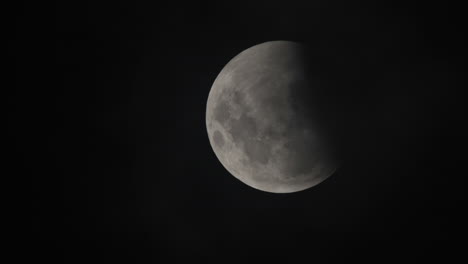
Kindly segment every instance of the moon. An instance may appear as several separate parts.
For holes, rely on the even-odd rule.
[[[209,141],[215,154],[223,166],[236,178],[247,185],[262,191],[274,193],[288,193],[301,191],[319,184],[335,172],[338,166],[338,162],[334,154],[334,149],[319,123],[319,113],[315,113],[310,98],[314,82],[306,70],[305,47],[301,44],[289,41],[270,41],[246,49],[229,61],[216,78],[209,93],[206,108],[206,124]]]

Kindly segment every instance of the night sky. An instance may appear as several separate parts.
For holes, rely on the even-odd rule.
[[[7,75],[15,77],[15,85],[7,90],[7,123],[10,176],[20,181],[19,196],[26,201],[17,209],[23,213],[20,230],[24,230],[19,259],[43,260],[47,263],[222,263],[261,263],[268,261],[287,263],[422,263],[433,260],[454,264],[467,248],[463,240],[466,172],[460,169],[466,163],[464,103],[464,68],[466,48],[463,8],[447,1],[437,3],[376,1],[186,1],[85,1],[48,3],[19,1],[7,11],[14,16],[9,23],[7,57],[12,60]],[[259,43],[274,40],[300,41],[310,48],[311,62],[310,72],[323,86],[317,87],[329,108],[343,144],[344,164],[334,175],[315,187],[299,193],[275,194],[255,190],[231,176],[217,159],[209,143],[205,125],[206,100],[213,81],[227,62],[241,51]]]

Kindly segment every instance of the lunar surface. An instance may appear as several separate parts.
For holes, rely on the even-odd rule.
[[[339,164],[334,157],[334,149],[316,121],[316,114],[310,104],[309,96],[314,84],[305,70],[304,53],[305,49],[301,44],[287,41],[272,41],[253,46],[234,57],[222,70],[214,81],[208,97],[206,112],[206,123],[209,140],[215,154],[224,167],[235,177],[244,183],[259,190],[275,193],[287,193],[300,191],[315,186],[333,174]]]

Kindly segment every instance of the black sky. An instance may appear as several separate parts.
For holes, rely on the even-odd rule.
[[[251,1],[201,2],[115,1],[107,3],[95,1],[58,1],[52,4],[20,2],[9,9],[13,16],[7,51],[16,85],[7,91],[7,124],[12,176],[20,181],[20,192],[25,199],[23,225],[26,235],[20,245],[24,257],[55,263],[205,263],[208,259],[221,263],[258,263],[257,258],[293,264],[301,259],[311,263],[420,263],[432,260],[451,263],[463,255],[466,243],[462,241],[465,174],[460,168],[466,161],[464,122],[465,47],[462,8],[451,3],[368,1]],[[345,163],[337,173],[318,186],[303,192],[279,195],[254,190],[232,177],[220,164],[209,145],[204,118],[207,96],[215,77],[230,59],[246,48],[270,40],[298,41],[310,46],[312,61],[311,74],[324,85],[319,90],[328,106],[332,105],[334,117],[344,142]]]

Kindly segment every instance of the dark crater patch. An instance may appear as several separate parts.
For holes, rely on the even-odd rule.
[[[259,133],[257,125],[253,118],[244,113],[239,119],[233,119],[231,122],[231,126],[229,132],[232,136],[235,144],[243,149],[248,159],[248,162],[265,164],[268,162],[269,156],[271,152],[271,146],[266,142],[258,139]]]
[[[230,129],[228,130],[231,134],[235,142],[235,143],[239,143],[248,138],[255,138],[258,132],[257,129],[257,125],[254,119],[246,114],[245,113],[241,115],[239,119],[232,119],[230,123],[231,125]]]
[[[267,164],[270,156],[271,150],[271,149],[270,145],[263,141],[257,140],[247,139],[245,142],[244,149],[246,154],[250,159],[251,162],[256,163]]]
[[[230,117],[230,107],[226,101],[222,100],[216,105],[216,106],[214,110],[214,117],[220,124],[224,124]]]
[[[235,90],[237,91],[234,91],[232,95],[233,103],[234,103],[238,105],[244,105],[245,98],[244,94],[239,91]]]
[[[217,130],[213,133],[213,140],[216,146],[219,146],[217,147],[221,148],[223,147],[225,142],[224,143],[224,138],[222,134]]]

